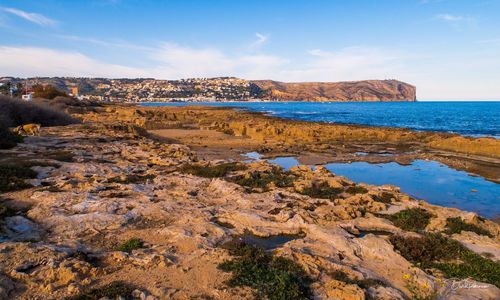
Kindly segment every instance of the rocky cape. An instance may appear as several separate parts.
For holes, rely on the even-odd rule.
[[[416,90],[415,86],[396,80],[371,80],[343,82],[314,82],[288,83],[269,80],[263,80],[259,81],[252,81],[261,91],[260,97],[264,99],[269,99],[277,101],[416,101]]]

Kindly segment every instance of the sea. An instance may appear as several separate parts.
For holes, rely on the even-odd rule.
[[[270,115],[290,119],[331,123],[406,128],[421,131],[431,131],[457,133],[468,136],[500,138],[500,102],[473,101],[467,102],[448,102],[426,101],[424,102],[351,102],[347,103],[331,102],[320,103],[302,102],[264,102],[186,103],[182,102],[172,103],[145,103],[140,105],[151,106],[177,106],[196,105],[229,106],[245,110],[261,112]],[[374,164],[364,162],[342,163],[331,163],[324,166],[336,174],[345,176],[353,181],[376,185],[390,184],[399,186],[402,191],[417,199],[425,200],[433,204],[457,208],[474,212],[491,219],[500,220],[500,184],[489,181],[482,177],[469,174],[463,171],[453,169],[435,161],[416,160],[408,165],[400,165],[394,162]],[[295,157],[279,157],[268,161],[279,165],[287,169],[300,163]],[[250,159],[261,159],[260,153],[252,152],[244,155]]]
[[[331,123],[406,128],[421,131],[432,131],[456,133],[468,136],[482,137],[486,136],[500,138],[500,101],[480,101],[458,102],[430,101],[421,101],[417,102],[288,102],[190,102],[160,103],[145,103],[140,105],[151,106],[178,106],[195,105],[226,106],[235,107],[246,110],[261,112],[274,116],[291,119]]]

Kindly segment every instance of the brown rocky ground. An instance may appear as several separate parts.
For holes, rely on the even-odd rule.
[[[95,112],[85,112],[80,116],[83,120],[106,122],[122,121],[131,122],[148,130],[178,129],[177,133],[157,131],[151,131],[161,136],[165,136],[171,140],[188,145],[202,155],[207,154],[211,158],[237,157],[250,150],[259,152],[268,157],[293,155],[298,157],[299,161],[305,164],[323,164],[327,162],[336,162],[355,161],[408,163],[416,159],[430,159],[439,161],[454,168],[482,176],[492,181],[500,182],[500,140],[492,138],[471,138],[453,134],[429,132],[417,132],[405,129],[368,127],[295,121],[266,116],[259,113],[252,113],[226,108],[194,107],[158,107],[111,106],[98,108]],[[207,130],[217,131],[217,139],[207,138]],[[356,155],[356,152],[364,152],[369,155]]]
[[[322,168],[297,167],[287,173],[265,162],[227,164],[215,158],[232,148],[237,155],[242,143],[249,149],[269,147],[271,153],[321,149],[327,143],[325,135],[348,134],[335,142],[330,154],[347,143],[349,133],[333,126],[330,133],[315,129],[281,128],[279,123],[262,126],[256,121],[252,126],[240,127],[249,115],[220,109],[229,119],[216,125],[205,114],[212,115],[212,109],[166,109],[160,119],[153,111],[131,108],[107,108],[106,112],[86,114],[84,118],[95,122],[61,127],[43,128],[40,136],[30,137],[13,149],[1,151],[0,166],[12,168],[26,166],[36,172],[34,178],[4,184],[0,205],[0,299],[63,299],[81,295],[80,299],[99,299],[98,290],[132,299],[248,299],[262,297],[249,287],[228,285],[232,273],[221,270],[219,264],[235,258],[225,245],[236,237],[249,237],[270,244],[275,237],[290,238],[270,246],[273,256],[287,258],[300,266],[311,280],[310,296],[317,299],[406,299],[410,298],[431,299],[438,294],[444,299],[496,299],[500,297],[498,270],[500,255],[500,225],[463,211],[435,206],[400,193],[397,187],[357,185]],[[408,257],[410,252],[396,246],[399,240],[426,236],[426,232],[442,232],[449,229],[450,218],[459,218],[468,231],[442,233],[450,240],[465,246],[468,257],[457,257],[443,265],[423,266]],[[403,134],[414,135],[407,131],[394,130],[381,136],[384,143],[395,144],[401,139],[409,138],[404,148],[449,138],[445,134],[417,142]],[[460,261],[467,262],[472,257],[473,268],[487,267],[484,272],[455,273],[461,278],[470,277],[475,279],[453,281],[445,278]],[[376,133],[366,127],[352,131],[361,144],[379,149],[379,145],[362,137]],[[411,208],[418,208],[428,213],[420,225],[403,215]],[[148,135],[144,128],[172,128],[164,132],[168,139],[159,140]],[[321,143],[312,142],[305,134],[315,132]],[[134,238],[140,240],[137,247],[122,245]],[[117,282],[122,282],[118,293],[110,292]],[[179,139],[189,141],[190,147],[178,143]],[[403,222],[389,215],[403,216]],[[188,134],[186,128],[198,130]]]

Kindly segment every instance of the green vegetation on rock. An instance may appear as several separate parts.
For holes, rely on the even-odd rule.
[[[275,256],[261,249],[241,243],[232,243],[228,250],[232,256],[236,256],[232,260],[226,261],[219,265],[219,269],[228,272],[232,272],[232,278],[227,282],[231,287],[242,286],[247,286],[255,289],[258,299],[266,297],[271,300],[286,299],[311,299],[311,292],[309,287],[311,280],[297,263],[287,258]]]
[[[122,297],[119,299],[126,299],[124,300],[134,299],[132,296],[132,292],[137,288],[132,285],[121,281],[117,281],[104,286],[95,288],[81,294],[77,296],[67,298],[67,300],[97,300],[102,298],[113,299],[118,299],[118,297]]]
[[[30,168],[37,165],[45,165],[42,163],[37,163],[29,160],[25,161],[5,160],[0,162],[0,192],[7,192],[19,190],[31,187],[31,185],[25,182],[25,179],[32,179],[37,177],[37,173]]]
[[[368,190],[361,186],[355,185],[353,186],[349,186],[345,191],[346,193],[351,194],[364,194],[368,192]]]
[[[394,195],[391,193],[385,192],[383,192],[379,195],[374,195],[372,196],[373,200],[379,202],[383,203],[387,203],[387,204],[391,203],[393,198],[394,198]]]
[[[117,250],[129,253],[133,251],[132,250],[144,248],[144,243],[141,239],[137,238],[131,238],[126,241],[121,245],[119,246]]]
[[[344,189],[339,187],[332,187],[326,182],[319,182],[313,181],[311,186],[303,189],[302,191],[298,191],[302,194],[315,198],[329,199],[332,200],[336,199],[342,192],[343,194]]]
[[[429,223],[432,216],[432,214],[425,210],[420,208],[412,208],[403,210],[391,215],[384,216],[393,222],[395,226],[396,226],[404,230],[411,231],[419,231],[424,230]]]
[[[446,223],[446,227],[447,229],[445,232],[449,234],[461,233],[463,231],[467,231],[474,232],[480,235],[484,235],[486,236],[493,237],[493,236],[489,231],[478,226],[477,225],[464,222],[460,217],[455,217],[453,218],[448,218]]]
[[[426,233],[419,237],[408,237],[395,235],[390,237],[391,242],[399,253],[409,261],[424,269],[439,269],[447,278],[458,278],[460,279],[471,278],[475,280],[492,284],[500,288],[500,264],[473,252],[456,241],[437,233]]]
[[[279,167],[268,172],[254,172],[247,174],[242,177],[236,178],[232,181],[242,186],[247,187],[254,189],[260,189],[266,192],[269,188],[272,183],[276,187],[288,187],[293,186],[293,182],[297,178],[289,172],[282,171]]]
[[[182,166],[179,170],[180,172],[197,176],[201,177],[212,178],[222,177],[226,176],[229,172],[243,170],[247,168],[243,165],[238,163],[224,163],[216,165],[199,165],[189,164]]]

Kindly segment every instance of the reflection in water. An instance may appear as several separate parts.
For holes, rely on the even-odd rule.
[[[402,192],[406,193],[418,199],[422,199],[434,204],[450,207],[454,207],[469,211],[473,211],[490,218],[497,216],[500,212],[500,185],[486,180],[481,177],[471,176],[465,172],[453,169],[434,161],[415,160],[412,164],[404,166],[393,162],[388,163],[372,164],[364,162],[344,163],[332,163],[324,166],[337,175],[342,175],[356,182],[362,182],[375,185],[391,184],[400,187]]]
[[[299,161],[294,157],[276,157],[278,158],[270,159],[267,161],[271,163],[277,164],[283,168],[283,169],[288,170],[292,167],[300,165]]]

